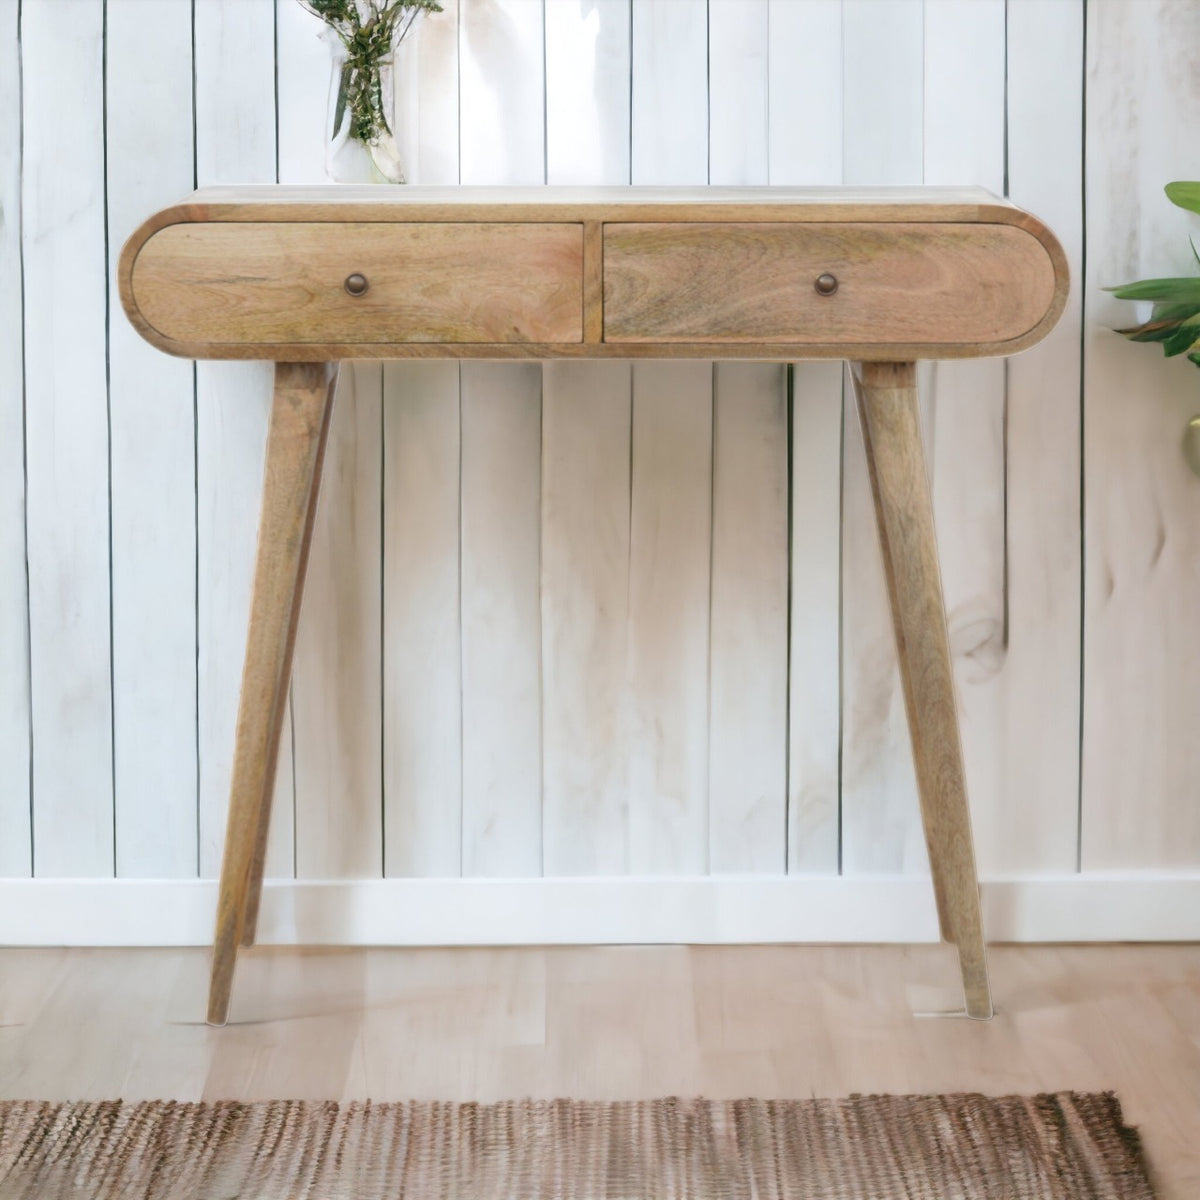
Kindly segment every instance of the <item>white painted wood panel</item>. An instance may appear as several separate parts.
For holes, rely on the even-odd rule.
[[[103,7],[99,0],[49,0],[22,9],[23,101],[23,229],[25,314],[26,470],[33,738],[33,837],[35,874],[60,876],[111,875],[113,870],[113,829],[108,448],[104,191],[103,68]],[[71,130],[70,170],[64,170],[63,130]]]
[[[224,837],[237,707],[247,627],[272,380],[269,363],[197,363],[197,432],[198,696],[200,874],[206,877],[218,874]],[[276,181],[274,6],[271,0],[211,0],[195,8],[196,169],[198,186]],[[294,870],[291,703],[281,743],[266,867],[269,877],[290,876]]]
[[[470,364],[461,368],[462,458],[461,579],[462,595],[462,869],[464,874],[534,875],[541,872],[541,741],[539,556],[540,541],[541,370],[537,364]],[[460,0],[459,74],[460,86],[460,181],[465,184],[540,184],[545,182],[544,61],[543,5],[537,0]]]
[[[460,617],[460,417],[458,363],[422,362],[385,366],[383,707],[384,725],[384,871],[388,876],[457,876],[462,869],[462,693]]]
[[[768,106],[769,180],[774,185],[832,185],[842,182],[842,0],[768,0],[768,48],[769,70]]]
[[[693,185],[708,183],[708,46],[706,5],[698,0],[673,0],[668,4],[649,0],[632,0],[631,93],[631,182],[636,184]]]
[[[193,181],[192,14],[189,0],[111,0],[107,7],[107,205],[109,250],[111,464],[113,694],[116,873],[121,876],[193,876],[197,869],[197,826],[195,377],[194,364],[163,355],[148,345],[122,316],[115,275],[121,246],[152,210],[172,203],[191,189]]]
[[[539,559],[540,541],[541,370],[537,364],[461,364],[462,425],[462,607],[463,873],[467,875],[535,875],[541,873],[541,720]]]
[[[381,674],[382,364],[344,365],[335,397],[296,645],[291,689],[295,802],[295,864],[297,875],[311,878],[368,877],[382,875],[382,679]],[[328,76],[330,55],[323,23],[293,2],[277,12],[278,179],[282,184],[327,183],[323,151],[327,97],[314,82]]]
[[[630,0],[587,0],[584,4],[551,0],[545,5],[546,139],[546,182],[560,185],[623,184],[630,182]]]
[[[769,79],[768,75],[769,17],[768,0],[708,0],[709,182],[714,185],[748,185],[769,183]]]
[[[1003,701],[1001,678],[1010,641],[1006,600],[1006,368],[1003,359],[935,363],[922,401],[928,430],[929,463],[951,653],[954,665],[969,798],[975,822],[988,813],[989,840],[980,843],[980,858],[1009,857],[1019,870],[1026,834],[1013,820],[1001,788]],[[1002,195],[1005,187],[1005,6],[1003,0],[926,0],[924,39],[924,184],[978,185]]]
[[[841,554],[843,403],[843,365],[839,362],[796,364],[791,371],[791,477],[788,717],[788,826],[787,865],[789,873],[831,873],[838,870],[840,850],[841,700]]]
[[[541,608],[542,625],[544,874],[550,875],[619,874],[627,870],[630,858],[628,641],[630,637],[630,468],[632,375],[629,363],[546,363],[543,371]]]
[[[441,0],[443,12],[421,17],[395,53],[396,70],[394,84],[396,109],[393,126],[408,183],[454,185],[459,179],[459,0]]]
[[[1082,275],[1082,109],[1083,7],[1054,0],[1009,0],[1007,40],[1008,88],[1008,173],[1011,198],[1049,222],[1065,248],[1074,280],[1065,313],[1047,341],[1008,361],[1007,464],[1007,646],[990,733],[993,758],[987,772],[996,787],[995,805],[975,806],[975,833],[985,872],[1071,871],[1076,866],[1080,709],[1080,355]],[[979,769],[968,780],[978,795]]]
[[[1200,597],[1200,482],[1188,469],[1178,447],[1185,422],[1200,409],[1197,370],[1190,362],[1163,359],[1157,347],[1130,344],[1105,328],[1133,323],[1134,305],[1107,296],[1096,289],[1142,278],[1196,274],[1187,238],[1198,225],[1164,199],[1161,188],[1170,179],[1200,179],[1200,150],[1193,135],[1200,106],[1196,53],[1200,43],[1200,8],[1161,1],[1136,5],[1091,4],[1087,32],[1087,244],[1085,370],[1087,393],[1084,427],[1085,546],[1082,860],[1085,870],[1148,865],[1181,866],[1200,857],[1200,807],[1196,803],[1200,773],[1200,673],[1195,668],[1195,615]]]
[[[927,858],[919,820],[910,746],[861,433],[853,405],[844,405],[842,623],[842,864],[846,874],[927,869]],[[923,13],[920,1],[845,0],[843,11],[843,78],[844,182],[851,185],[921,184],[923,167]]]
[[[460,182],[514,185],[545,183],[543,0],[460,0],[459,29]]]
[[[841,474],[843,388],[841,363],[796,363],[790,369],[790,585],[788,715],[788,825],[787,865],[789,872],[835,872],[839,866],[840,829]],[[798,4],[788,0],[769,0],[769,179],[775,185],[835,185],[842,182],[842,8],[840,0],[815,0]]]
[[[543,874],[623,874],[629,867],[629,698],[627,648],[629,636],[630,458],[632,430],[632,369],[629,363],[562,362],[543,365],[541,589],[543,722]],[[622,184],[630,178],[630,0],[603,0],[598,4],[551,4],[546,7],[547,183]]]
[[[18,32],[20,13],[17,0],[0,0],[0,755],[5,782],[0,791],[0,876],[25,876],[32,872],[32,851],[30,817],[30,714],[27,570],[25,544],[25,472],[22,235],[21,206],[21,77]]]
[[[711,577],[712,373],[711,364],[645,362],[634,369],[628,666],[631,681],[630,776],[630,870],[636,873],[702,873],[708,870],[708,745],[709,589]]]
[[[786,869],[787,837],[788,461],[786,380],[782,369],[772,364],[717,364],[714,391],[709,711],[709,865],[711,872],[783,873]]]
[[[459,365],[448,362],[384,363],[383,731],[383,828],[385,875],[456,876],[462,872],[462,674],[460,600],[460,408]],[[456,185],[459,178],[459,105],[458,4],[450,0],[441,13],[424,18],[398,51],[396,131],[407,179],[416,184]]]

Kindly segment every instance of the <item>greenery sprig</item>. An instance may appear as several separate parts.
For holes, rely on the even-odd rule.
[[[1137,326],[1116,331],[1135,341],[1161,343],[1166,357],[1186,353],[1191,362],[1200,367],[1200,276],[1144,280],[1107,289],[1120,299],[1154,301],[1150,320]],[[1165,194],[1176,205],[1194,213],[1200,213],[1200,182],[1177,181],[1166,185]],[[1200,253],[1192,242],[1193,255],[1200,266]]]
[[[302,6],[320,18],[331,28],[346,50],[346,59],[340,79],[333,124],[334,133],[341,129],[347,109],[350,113],[349,136],[369,145],[391,131],[383,100],[380,66],[388,61],[396,47],[422,12],[441,12],[443,7],[435,0],[299,0]]]

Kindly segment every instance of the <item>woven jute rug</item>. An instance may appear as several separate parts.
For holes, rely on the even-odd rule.
[[[0,1197],[162,1200],[372,1200],[378,1198],[469,1200],[811,1200],[1144,1200],[1152,1196],[1135,1131],[1125,1126],[1113,1094],[1063,1094],[989,1099],[976,1094],[799,1101],[668,1099],[641,1102],[363,1103],[0,1103]]]

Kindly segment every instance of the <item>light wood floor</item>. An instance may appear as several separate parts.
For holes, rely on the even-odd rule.
[[[993,947],[992,963],[998,1015],[990,1024],[915,1016],[913,1012],[953,1005],[954,958],[946,947],[581,948],[448,950],[255,950],[241,957],[229,1027],[219,1031],[203,1025],[207,954],[199,950],[0,950],[0,1099],[434,1098],[490,1100],[505,1097],[635,1098],[662,1095],[801,1097],[873,1092],[1116,1090],[1132,1123],[1140,1125],[1163,1200],[1200,1197],[1200,946]]]

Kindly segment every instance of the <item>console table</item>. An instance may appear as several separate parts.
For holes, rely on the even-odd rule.
[[[915,360],[1012,354],[1037,342],[1053,327],[1065,303],[1069,275],[1061,246],[1032,215],[980,189],[355,188],[266,186],[205,189],[152,216],[131,237],[120,258],[119,285],[125,311],[143,337],[166,352],[192,358],[274,360],[276,366],[257,554],[214,943],[208,1021],[225,1024],[238,946],[254,943],[276,760],[337,367],[340,360],[420,357],[506,359],[659,357],[783,361],[838,357],[855,363],[855,387],[871,478],[941,933],[958,949],[968,1016],[987,1020],[992,1006],[931,502],[919,426]]]

